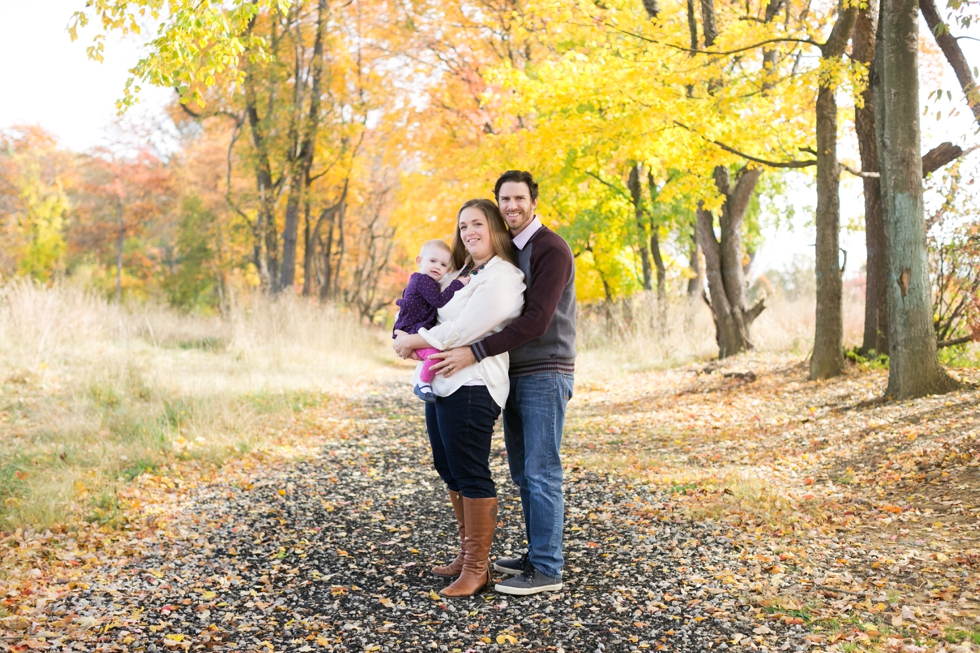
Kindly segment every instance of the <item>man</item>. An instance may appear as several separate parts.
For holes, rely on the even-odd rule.
[[[529,550],[519,558],[497,559],[493,569],[512,577],[494,585],[499,593],[526,595],[561,590],[563,517],[562,470],[559,452],[567,403],[572,395],[575,352],[575,321],[574,258],[568,245],[559,235],[542,225],[535,213],[539,187],[529,172],[512,170],[504,173],[496,182],[494,193],[516,248],[518,265],[525,275],[525,305],[523,315],[501,331],[469,346],[433,355],[445,359],[431,368],[447,375],[490,356],[510,351],[510,394],[503,412],[505,439],[511,476],[519,488]]]

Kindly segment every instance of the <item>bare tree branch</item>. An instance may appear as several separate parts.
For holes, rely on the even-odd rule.
[[[705,136],[696,130],[684,124],[674,120],[673,123],[682,128],[696,134],[706,141],[715,145],[721,149],[741,157],[749,161],[774,168],[782,168],[797,169],[816,165],[817,159],[795,160],[779,162],[759,158],[740,151],[722,142],[711,139]]]
[[[936,6],[935,0],[920,0],[920,9],[937,44],[943,52],[948,62],[953,69],[959,82],[968,104],[975,117],[976,121],[980,124],[980,98],[978,98],[978,89],[969,65],[956,39],[952,37],[948,26],[943,21]]]

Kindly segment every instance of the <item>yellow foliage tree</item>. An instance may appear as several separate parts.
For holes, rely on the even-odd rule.
[[[64,231],[70,207],[68,192],[72,180],[71,155],[60,149],[52,136],[37,127],[16,127],[0,133],[0,236],[6,246],[0,252],[0,274],[7,276],[15,274],[30,276],[45,282],[64,270],[66,249]]]

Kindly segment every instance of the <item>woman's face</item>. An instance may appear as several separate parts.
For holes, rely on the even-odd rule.
[[[459,217],[458,225],[462,242],[474,261],[482,263],[492,257],[493,249],[490,237],[490,227],[487,218],[482,211],[474,207],[470,207],[463,210]]]

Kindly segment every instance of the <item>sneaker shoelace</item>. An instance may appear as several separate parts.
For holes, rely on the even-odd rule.
[[[537,572],[536,568],[530,563],[529,559],[524,563],[522,574],[521,574],[525,581],[532,582]]]

